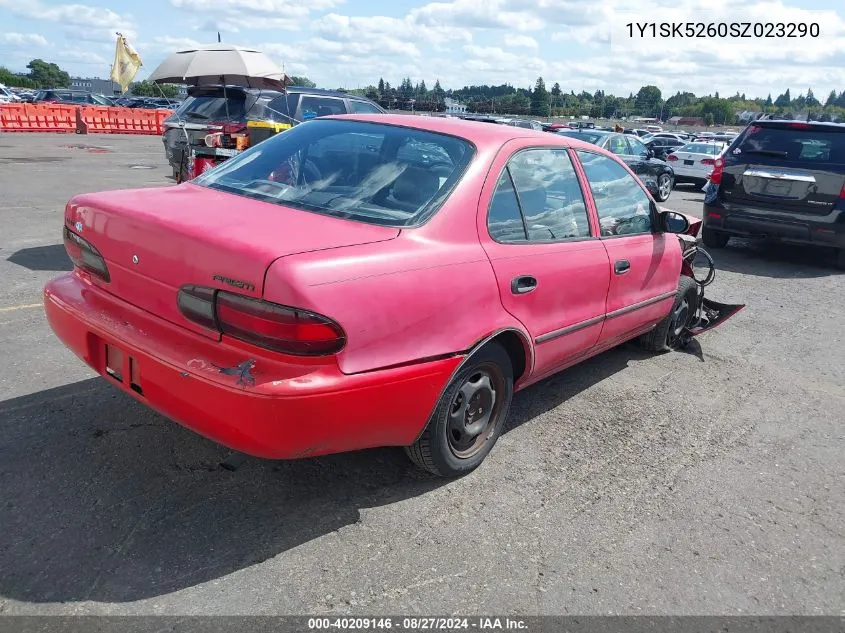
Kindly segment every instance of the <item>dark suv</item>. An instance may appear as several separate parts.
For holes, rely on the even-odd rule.
[[[761,120],[750,124],[731,144],[716,161],[705,195],[702,239],[705,245],[712,248],[724,247],[731,236],[757,238],[837,249],[838,266],[845,269],[845,124],[772,120]]]
[[[344,93],[305,87],[290,87],[284,92],[218,85],[189,88],[187,100],[164,122],[163,140],[167,158],[173,169],[173,176],[178,179],[185,179],[188,166],[188,154],[187,149],[189,145],[203,145],[205,136],[213,132],[226,132],[244,129],[249,132],[248,124],[257,122],[268,123],[279,129],[321,116],[352,113],[385,113],[382,108],[366,98]]]

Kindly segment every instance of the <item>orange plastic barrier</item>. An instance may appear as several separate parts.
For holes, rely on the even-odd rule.
[[[0,106],[0,131],[5,132],[20,132],[25,131],[28,123],[28,119],[25,108],[25,104],[4,104]]]
[[[52,104],[1,104],[0,109],[0,132],[55,132],[67,133],[75,131],[80,134],[95,133],[106,133],[160,135],[163,133],[163,121],[174,111],[170,110],[151,110],[98,106],[79,106]]]
[[[110,112],[113,108],[105,106],[83,106],[78,109],[79,113],[79,119],[84,126],[84,131],[77,130],[77,132],[84,133],[113,133],[110,118]]]

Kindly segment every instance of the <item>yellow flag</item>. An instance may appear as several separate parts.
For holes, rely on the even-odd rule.
[[[139,55],[131,46],[123,35],[118,33],[114,62],[111,74],[111,80],[119,84],[121,88],[121,92],[125,93],[133,79],[142,65],[142,61]]]

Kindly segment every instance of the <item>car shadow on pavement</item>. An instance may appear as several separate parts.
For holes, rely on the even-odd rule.
[[[732,238],[726,247],[721,249],[706,249],[714,259],[717,276],[720,270],[771,278],[815,278],[841,274],[845,272],[836,268],[834,252],[820,248],[811,248],[798,246]]]
[[[8,257],[8,261],[33,271],[69,271],[73,269],[73,265],[68,256],[63,244],[52,245],[20,249]]]
[[[399,448],[376,449],[295,461],[272,461],[248,458],[233,472],[221,466],[229,451],[152,412],[98,377],[0,403],[0,500],[4,525],[0,532],[0,597],[33,603],[93,601],[118,603],[156,597],[228,575],[359,521],[361,509],[381,506],[422,495],[450,482],[416,469]],[[608,352],[516,394],[508,431],[525,423],[649,354],[631,344]]]

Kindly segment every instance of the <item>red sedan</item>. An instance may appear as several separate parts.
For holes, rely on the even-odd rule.
[[[267,458],[296,458],[380,446],[404,446],[415,463],[441,476],[455,476],[477,467],[501,433],[514,391],[637,336],[652,351],[668,350],[740,309],[704,300],[683,253],[696,241],[680,233],[695,233],[688,217],[659,209],[635,175],[613,155],[575,139],[514,127],[428,117],[353,115],[312,120],[259,144],[191,182],[171,187],[78,195],[66,206],[64,238],[75,269],[45,286],[46,315],[59,338],[96,371],[140,401],[192,430],[238,451]]]

